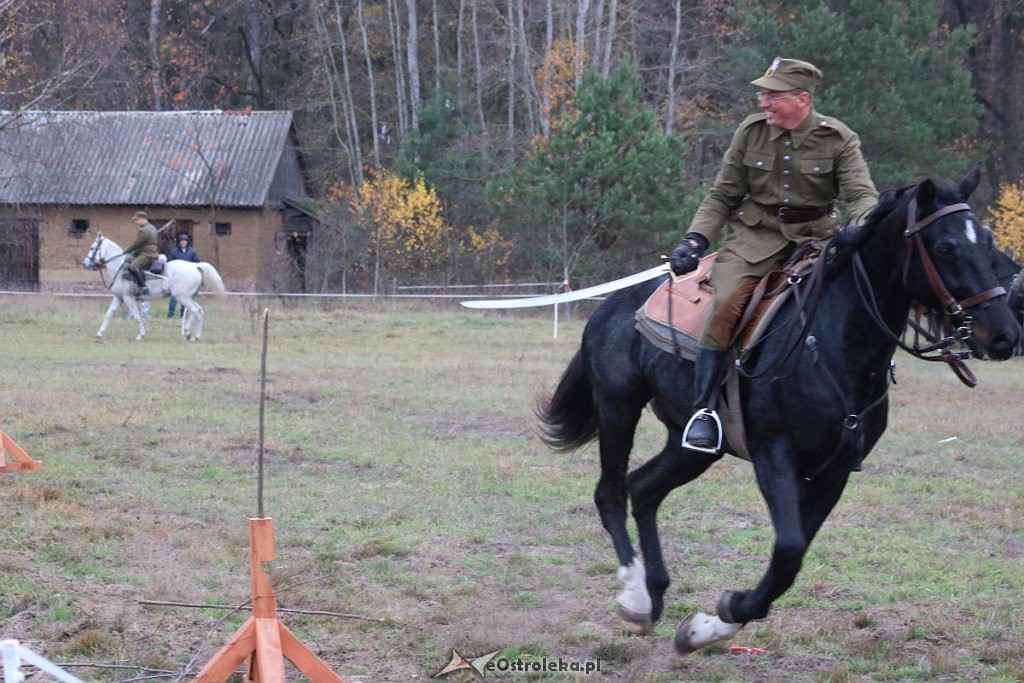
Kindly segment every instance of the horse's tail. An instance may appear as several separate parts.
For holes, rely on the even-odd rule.
[[[196,264],[203,276],[203,286],[209,289],[218,295],[222,295],[227,291],[220,275],[216,269],[212,264],[205,262],[201,262]]]
[[[599,427],[599,418],[593,401],[591,384],[587,375],[581,349],[573,358],[564,372],[553,394],[538,401],[536,414],[541,424],[541,440],[553,449],[566,452],[574,450],[597,438]]]

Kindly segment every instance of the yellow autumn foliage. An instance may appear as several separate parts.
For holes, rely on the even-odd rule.
[[[998,248],[1008,254],[1017,262],[1024,260],[1024,179],[1017,183],[1005,183],[1000,185],[998,196],[995,206],[989,210],[994,239]]]
[[[382,269],[396,276],[415,277],[433,272],[446,254],[450,229],[445,220],[441,204],[435,190],[427,185],[421,176],[410,182],[385,170],[366,179],[361,189],[352,196],[351,209],[371,237],[369,251],[375,262],[378,274]]]

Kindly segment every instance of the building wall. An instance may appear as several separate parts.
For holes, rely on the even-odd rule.
[[[105,288],[98,273],[84,269],[81,264],[98,232],[124,248],[134,241],[138,229],[130,217],[140,207],[0,207],[0,217],[39,218],[39,267],[40,291],[101,291]],[[224,209],[217,212],[214,220],[218,223],[231,223],[231,234],[217,237],[216,250],[210,216],[202,210],[148,208],[152,223],[160,229],[165,219],[193,220],[193,244],[201,259],[215,265],[230,291],[262,291],[273,284],[276,255],[275,240],[282,227],[282,217],[279,212],[259,209]],[[72,223],[75,219],[88,221],[88,229],[82,233],[72,230]],[[175,225],[166,229],[175,231]]]

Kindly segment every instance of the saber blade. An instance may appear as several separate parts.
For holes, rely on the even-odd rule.
[[[499,309],[532,307],[552,305],[590,298],[615,291],[659,277],[669,272],[669,265],[666,263],[633,275],[584,289],[555,294],[514,299],[470,300],[460,302],[464,307],[482,309]]]

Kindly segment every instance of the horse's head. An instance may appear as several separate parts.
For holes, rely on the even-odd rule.
[[[992,258],[994,247],[992,235],[975,217],[966,201],[976,188],[980,178],[980,169],[976,166],[957,184],[925,180],[909,193],[906,202],[906,222],[903,230],[904,248],[902,267],[903,282],[913,299],[934,310],[944,312],[954,324],[970,332],[970,343],[976,353],[982,352],[994,361],[1010,358],[1022,332],[1006,306],[1005,289],[996,281]]]
[[[100,248],[103,243],[103,233],[99,231],[96,235],[96,239],[92,241],[92,245],[85,254],[85,258],[82,259],[82,267],[90,270],[94,270],[103,267],[103,259],[99,251]]]

